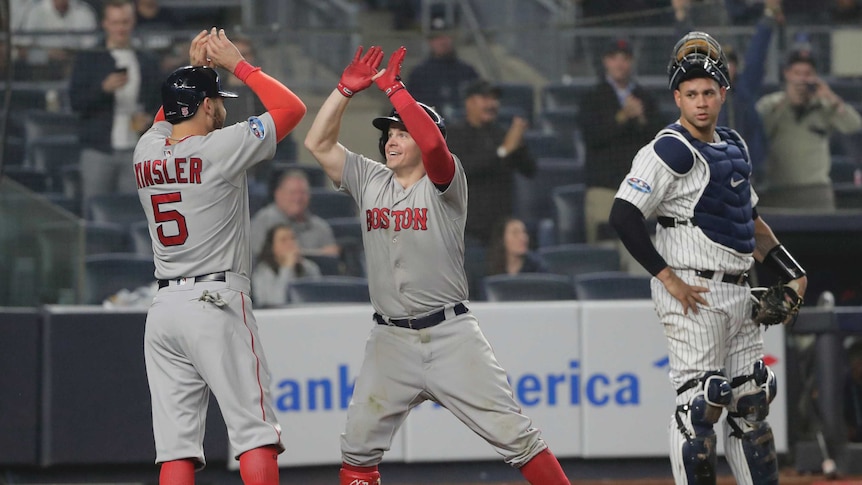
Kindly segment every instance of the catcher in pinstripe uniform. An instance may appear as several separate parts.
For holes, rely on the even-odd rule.
[[[631,169],[617,192],[609,220],[630,253],[652,274],[652,297],[668,341],[671,383],[676,390],[676,407],[669,426],[671,460],[676,484],[716,484],[716,434],[713,428],[726,408],[728,412],[722,426],[727,459],[738,484],[778,484],[778,470],[772,430],[765,419],[777,388],[774,374],[764,362],[760,323],[791,323],[808,283],[805,272],[778,240],[756,211],[757,196],[750,185],[751,165],[746,144],[736,131],[716,125],[730,85],[726,60],[719,43],[705,32],[690,32],[675,45],[668,68],[669,84],[680,112],[680,119],[664,129],[634,157]],[[746,275],[755,258],[777,273],[783,281],[788,309],[782,322],[761,322],[751,318],[754,304]],[[653,245],[643,220],[655,214],[659,223]]]

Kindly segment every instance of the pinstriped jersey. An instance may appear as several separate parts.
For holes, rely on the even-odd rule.
[[[363,241],[366,255],[371,302],[377,312],[388,317],[399,318],[420,315],[468,299],[468,288],[464,265],[464,233],[467,210],[467,182],[461,162],[454,156],[456,170],[451,184],[443,193],[425,176],[406,189],[395,179],[392,171],[384,165],[361,155],[347,151],[340,189],[350,194],[357,203],[363,226]]]
[[[640,150],[635,157],[630,171],[619,187],[616,197],[627,201],[636,206],[647,218],[653,215],[669,217],[678,220],[691,220],[695,214],[695,209],[710,181],[710,166],[703,154],[685,140],[681,135],[668,132],[662,132],[651,142]],[[707,236],[700,227],[688,225],[666,228],[659,225],[656,232],[656,248],[671,268],[708,270],[740,273],[748,270],[753,262],[752,254],[738,251],[714,241]],[[677,136],[691,151],[692,163],[682,168],[666,162],[656,151],[655,144],[663,136]],[[716,139],[712,145],[720,148],[725,143],[716,132]],[[751,188],[751,206],[756,206],[757,196]],[[738,180],[729,177],[726,183],[737,184]]]
[[[148,221],[153,246],[156,279],[169,279],[230,271],[249,277],[251,258],[249,243],[250,221],[246,170],[258,162],[272,158],[276,148],[275,126],[270,114],[266,114],[217,130],[203,136],[190,136],[172,145],[166,144],[173,128],[169,122],[158,122],[140,138],[134,152],[133,165],[138,187],[138,194]]]

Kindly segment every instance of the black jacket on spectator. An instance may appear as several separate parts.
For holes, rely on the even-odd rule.
[[[83,50],[77,53],[71,75],[69,88],[71,109],[79,115],[81,120],[79,133],[82,146],[106,152],[111,150],[111,136],[114,113],[114,94],[102,91],[102,81],[116,68],[115,59],[106,48],[90,50]],[[162,81],[157,58],[147,51],[136,50],[141,76],[141,83],[138,100],[145,110],[154,115],[161,104],[160,86]]]
[[[465,234],[475,238],[483,244],[488,244],[494,226],[501,218],[513,215],[513,197],[514,175],[516,171],[528,177],[532,176],[536,171],[536,162],[524,144],[501,160],[497,155],[497,148],[502,145],[507,130],[497,123],[492,123],[476,128],[464,121],[450,126],[447,131],[447,143],[451,152],[457,156],[462,164],[469,186],[468,208]]]
[[[614,89],[606,80],[603,80],[582,98],[579,121],[586,149],[585,170],[585,180],[587,187],[600,187],[617,189],[621,181],[629,171],[633,158],[642,146],[654,137],[661,127],[671,122],[664,123],[659,118],[658,108],[654,99],[645,89],[637,84],[632,93],[643,102],[647,123],[642,125],[632,119],[621,125],[616,122],[615,117],[621,106]]]

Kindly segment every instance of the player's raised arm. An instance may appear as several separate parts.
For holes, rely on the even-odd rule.
[[[228,38],[223,29],[217,30],[213,27],[205,44],[207,59],[213,64],[231,71],[235,76],[249,86],[261,101],[273,119],[276,129],[276,137],[279,142],[296,127],[306,112],[306,106],[292,91],[277,80],[266,74],[258,67],[253,66],[244,59],[237,48]]]
[[[385,69],[375,79],[375,83],[387,96],[409,132],[419,147],[422,153],[422,161],[429,179],[439,187],[447,186],[451,182],[455,172],[454,159],[448,148],[444,137],[438,126],[439,120],[433,120],[423,107],[419,105],[406,89],[400,77],[401,65],[407,50],[402,46],[392,54]]]
[[[382,60],[383,54],[381,48],[373,45],[363,56],[363,47],[359,46],[353,59],[344,71],[338,85],[325,101],[318,112],[304,141],[304,145],[316,159],[329,177],[336,185],[340,184],[346,155],[345,149],[338,141],[343,116],[351,97],[370,86],[375,77],[379,75],[377,68]]]

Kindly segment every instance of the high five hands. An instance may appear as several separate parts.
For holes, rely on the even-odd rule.
[[[214,27],[210,31],[204,30],[198,33],[191,41],[189,51],[190,65],[197,66],[220,67],[233,72],[239,62],[243,60],[243,56],[225,33],[224,29],[218,29]]]
[[[382,92],[390,96],[405,86],[400,77],[401,66],[406,53],[406,48],[402,46],[392,54],[385,69],[378,71],[384,55],[381,47],[373,46],[363,55],[363,46],[358,46],[353,59],[343,72],[337,87],[338,91],[344,96],[349,98],[370,86],[374,82]]]

